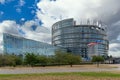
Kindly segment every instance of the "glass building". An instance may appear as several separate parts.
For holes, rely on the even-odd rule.
[[[107,55],[108,51],[108,47],[109,43],[107,38],[106,27],[101,24],[97,24],[99,23],[96,21],[91,21],[87,20],[86,22],[82,22],[81,24],[77,25],[75,21],[73,21],[75,20],[71,18],[69,19],[62,20],[57,22],[52,25],[52,43],[54,46],[58,46],[64,48],[65,50],[66,48],[68,52],[71,52],[77,55],[79,55],[83,57],[84,58],[86,58],[90,56],[97,55]]]
[[[53,55],[54,55],[54,53],[57,48],[58,47],[55,47],[49,44],[41,42],[28,39],[27,39],[23,37],[13,35],[5,33],[3,33],[3,52],[9,54],[16,54],[17,55],[22,54],[22,55],[26,53],[33,53],[43,55],[48,55],[46,56]]]

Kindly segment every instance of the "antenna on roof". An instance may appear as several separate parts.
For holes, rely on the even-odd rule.
[[[97,20],[96,25],[99,26],[99,21],[98,22]]]
[[[60,22],[62,19],[62,15],[60,15]]]
[[[87,25],[89,25],[90,24],[90,20],[88,18],[87,20]]]
[[[82,25],[82,18],[80,21],[80,25]]]
[[[96,25],[96,21],[97,22],[95,18],[93,21],[93,25]]]

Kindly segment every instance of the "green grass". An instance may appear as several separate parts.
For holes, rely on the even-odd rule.
[[[74,72],[70,73],[48,73],[43,75],[47,75],[58,76],[65,76],[70,75],[81,76],[85,76],[98,77],[120,77],[120,74],[118,74],[107,72]]]
[[[77,76],[82,76],[95,77],[119,77],[120,79],[120,74],[116,73],[106,72],[70,72],[72,73],[68,72],[70,73],[65,72],[63,73],[51,73],[37,74],[0,74],[0,78],[13,77],[22,77],[35,76],[66,76],[70,75]]]

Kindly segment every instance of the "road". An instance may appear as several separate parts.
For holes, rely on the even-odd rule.
[[[84,67],[86,68],[82,67],[83,68],[79,67],[67,67],[69,68],[65,67],[36,67],[30,68],[32,67],[26,68],[0,68],[0,74],[26,74],[30,73],[28,74],[33,73],[45,73],[60,72],[94,72],[109,71],[120,71],[120,65],[115,65],[118,67],[104,68],[92,68]]]

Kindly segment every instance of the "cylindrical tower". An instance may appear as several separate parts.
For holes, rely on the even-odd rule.
[[[106,31],[104,27],[102,27],[102,25],[99,26],[98,22],[94,23],[93,21],[92,25],[89,21],[86,21],[86,25],[85,23],[83,24],[81,23],[80,25],[76,25],[74,20],[71,18],[72,19],[68,19],[62,20],[53,24],[52,29],[52,43],[54,46],[58,46],[63,48],[66,49],[67,49],[67,51],[71,52],[77,55],[81,55],[82,57],[87,58],[90,53],[89,53],[89,50],[93,50],[88,47],[92,46],[89,44],[94,44],[94,47],[96,47],[94,53],[91,53],[92,54],[106,55],[108,51],[108,45],[109,43],[107,37]]]

